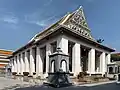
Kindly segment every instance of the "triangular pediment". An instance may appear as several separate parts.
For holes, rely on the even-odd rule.
[[[84,15],[83,8],[81,7],[74,12],[67,15],[64,19],[62,23],[62,25],[64,25],[73,30],[76,32],[76,31],[81,34],[81,35],[93,40],[95,39],[92,37],[92,36],[89,28],[86,20]]]
[[[88,28],[87,22],[84,15],[83,8],[81,7],[77,10],[76,10],[70,20],[71,20],[75,23],[79,25],[81,25],[87,28]]]

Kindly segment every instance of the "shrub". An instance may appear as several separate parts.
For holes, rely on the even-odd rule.
[[[85,72],[79,72],[78,76],[77,74],[77,79],[82,78],[88,74]]]
[[[100,78],[96,77],[94,77],[94,81],[99,81]]]

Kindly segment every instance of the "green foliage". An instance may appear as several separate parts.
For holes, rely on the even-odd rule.
[[[116,54],[112,54],[111,57],[112,60],[116,60],[116,61],[120,60],[120,56]]]
[[[85,72],[80,72],[77,76],[78,80],[80,78],[82,78],[88,74]]]
[[[97,39],[98,44],[99,43],[101,43],[105,40],[103,39]]]

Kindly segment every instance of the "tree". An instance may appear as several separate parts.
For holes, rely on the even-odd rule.
[[[116,54],[112,54],[111,57],[112,60],[115,61],[120,61],[120,56]]]
[[[105,40],[103,39],[97,39],[98,44],[99,43],[101,43]]]

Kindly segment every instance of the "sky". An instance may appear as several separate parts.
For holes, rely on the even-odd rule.
[[[6,49],[15,51],[17,49],[29,42],[29,41],[33,36],[46,28],[50,25],[54,23],[62,17],[68,12],[70,12],[74,11],[81,6],[83,7],[85,16],[87,21],[93,37],[96,39],[100,38],[104,39],[104,40],[103,44],[112,48],[115,48],[117,52],[120,52],[120,5],[120,0],[0,0],[0,49]]]

